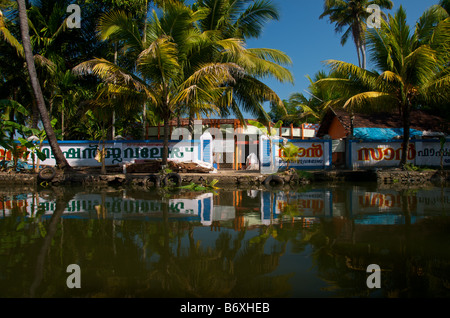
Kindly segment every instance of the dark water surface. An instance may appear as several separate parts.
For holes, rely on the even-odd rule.
[[[450,188],[433,188],[410,190],[380,189],[374,184],[313,186],[294,190],[273,192],[256,190],[243,191],[189,192],[134,189],[96,189],[76,188],[28,190],[17,188],[0,189],[0,297],[112,297],[267,298],[342,297],[419,297],[446,298],[450,296]],[[381,288],[369,288],[367,266],[377,264],[381,269],[380,277]],[[80,288],[68,288],[68,280],[80,283]],[[72,264],[79,265],[79,272],[66,269]]]

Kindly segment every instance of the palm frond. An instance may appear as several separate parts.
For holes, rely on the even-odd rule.
[[[450,99],[450,67],[447,68],[432,78],[424,85],[420,89],[421,94],[427,99],[441,101]]]
[[[402,77],[395,73],[391,71],[384,71],[379,77],[380,80],[390,83],[391,82],[403,83],[403,81]]]
[[[37,55],[34,55],[34,60],[36,64],[42,68],[46,69],[50,74],[55,74],[56,72],[56,64],[49,59],[39,54],[35,54]]]
[[[94,59],[78,64],[73,70],[74,74],[79,75],[93,75],[98,77],[108,84],[113,84],[117,85],[130,86],[134,87],[137,91],[143,91],[150,95],[147,85],[139,78],[133,74],[109,61],[102,59]]]
[[[124,51],[136,55],[144,49],[144,46],[138,25],[130,13],[122,11],[112,11],[101,16],[99,22],[97,30],[100,39],[104,41],[106,40],[119,41],[125,42]]]
[[[440,65],[444,65],[449,62],[450,56],[450,17],[449,17],[437,24],[430,38],[429,43],[430,47],[437,52],[437,56]]]
[[[377,88],[378,83],[377,78],[378,78],[378,74],[374,72],[364,69],[353,64],[341,61],[335,60],[329,60],[324,63],[330,67],[332,71],[344,74],[347,74],[349,78],[356,78],[362,84],[368,87]]]
[[[234,34],[246,38],[255,38],[259,37],[262,31],[264,25],[268,22],[272,20],[278,20],[280,16],[277,8],[271,1],[267,0],[260,0],[258,1],[254,1],[240,16],[237,20],[234,25],[234,29],[237,30],[237,34]]]
[[[413,84],[419,86],[424,83],[430,78],[430,74],[435,73],[438,62],[436,52],[427,45],[422,45],[408,55],[409,56],[404,57],[404,71],[403,75],[408,83]]]
[[[180,66],[178,58],[178,52],[176,43],[172,42],[168,36],[163,36],[151,43],[149,47],[140,53],[137,60],[138,70],[146,77],[154,81],[158,81],[166,83],[172,80],[176,81],[180,79]]]
[[[398,101],[396,97],[391,94],[387,93],[379,92],[364,92],[351,97],[344,104],[343,108],[351,112],[367,113],[380,112],[387,112],[392,111],[397,109],[397,105]]]
[[[331,108],[334,109],[343,109],[343,107],[348,99],[349,98],[344,98],[340,97],[342,98],[337,98],[326,101],[323,102],[320,107],[321,113],[323,113],[329,109]]]
[[[24,58],[24,51],[23,47],[19,41],[13,36],[7,27],[6,23],[4,19],[3,15],[0,15],[0,35],[4,36],[3,37],[4,42],[5,41],[12,46],[20,57]]]

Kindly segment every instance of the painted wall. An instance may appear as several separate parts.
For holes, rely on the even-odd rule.
[[[289,163],[289,168],[313,170],[326,169],[332,169],[332,140],[324,139],[318,139],[316,140],[287,140],[291,143],[298,147],[299,147],[299,153],[296,161]],[[277,159],[282,157],[282,151],[280,147],[276,147],[277,155]],[[285,167],[288,163],[281,161],[280,162],[281,167]]]
[[[157,140],[153,141],[106,141],[104,144],[106,150],[105,165],[113,165],[131,163],[137,160],[154,160],[162,158],[163,142]],[[200,140],[178,141],[169,141],[169,158],[180,161],[205,162],[212,165],[213,158],[212,153],[212,142],[211,135],[205,133]],[[93,167],[102,165],[95,159],[98,149],[102,149],[103,145],[96,141],[60,141],[59,144],[62,151],[69,164],[74,167],[80,166]],[[40,162],[40,164],[53,166],[57,164],[48,142],[43,142],[42,151],[48,159]],[[3,149],[0,149],[0,161],[4,156],[9,160],[10,154]],[[26,159],[29,164],[33,163],[30,155]]]
[[[372,141],[348,140],[346,152],[347,158],[347,167],[355,169],[362,168],[368,168],[397,167],[400,162],[402,151],[402,140]],[[106,158],[106,165],[113,165],[130,163],[139,160],[151,160],[162,159],[163,141],[109,141],[104,144],[107,151]],[[325,139],[309,140],[294,140],[286,140],[301,148],[296,162],[290,162],[290,167],[297,169],[318,170],[332,168],[332,140]],[[213,165],[215,157],[215,144],[210,133],[206,133],[198,140],[176,141],[172,140],[169,144],[169,158],[180,161],[203,162]],[[417,166],[439,167],[441,163],[441,147],[438,139],[419,139],[411,141],[408,151],[408,162]],[[102,164],[95,159],[99,143],[95,141],[63,141],[59,144],[70,165],[75,166],[98,166]],[[284,139],[274,139],[272,143],[272,151],[267,136],[259,136],[259,154],[260,169],[270,166],[270,155],[277,168],[281,169],[287,165],[281,159],[281,152],[280,145]],[[55,166],[56,162],[48,144],[44,142],[42,150],[48,158],[40,164]],[[450,166],[450,139],[447,139],[442,152],[443,163],[446,167]],[[11,157],[4,149],[0,149],[0,160]],[[29,155],[26,162],[33,163]],[[245,158],[239,158],[235,160],[242,159],[245,165]],[[224,151],[223,147],[216,150]]]
[[[402,140],[390,140],[383,142],[361,142],[358,140],[349,140],[347,149],[348,159],[348,166],[355,169],[367,167],[395,167],[399,165],[403,151],[402,146]],[[417,166],[423,166],[438,167],[441,163],[441,148],[440,141],[436,139],[431,140],[423,139],[411,140],[408,150],[407,155],[408,162]],[[444,166],[450,166],[450,139],[447,139],[442,152]]]
[[[330,125],[329,129],[328,134],[331,138],[332,139],[338,139],[345,138],[348,134],[347,130],[344,127],[337,117],[335,117]]]

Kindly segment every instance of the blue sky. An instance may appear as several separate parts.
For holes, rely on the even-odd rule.
[[[322,61],[333,59],[349,62],[357,65],[358,63],[355,46],[350,39],[344,47],[340,43],[341,34],[335,34],[334,25],[329,23],[326,17],[320,21],[319,17],[323,11],[323,0],[272,0],[278,5],[281,17],[279,21],[273,21],[266,25],[263,34],[260,38],[248,41],[248,47],[271,48],[280,50],[288,54],[293,61],[293,65],[289,68],[293,74],[295,79],[294,85],[287,83],[282,84],[275,80],[268,79],[264,81],[283,99],[288,99],[292,93],[299,92],[308,95],[304,91],[310,85],[306,75],[312,76],[320,70],[328,70]],[[386,13],[394,14],[401,5],[405,8],[408,16],[409,24],[413,26],[422,13],[432,5],[437,4],[440,0],[393,0],[394,8]],[[370,60],[367,67],[370,68]]]

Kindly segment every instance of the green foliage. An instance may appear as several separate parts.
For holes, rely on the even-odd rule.
[[[299,178],[309,180],[311,180],[313,177],[312,173],[306,171],[300,170],[296,170],[297,174],[298,174]]]
[[[269,114],[272,119],[276,121],[282,120],[284,124],[288,125],[292,123],[297,127],[301,126],[301,124],[305,122],[310,123],[316,123],[320,118],[320,114],[317,108],[317,104],[313,98],[307,99],[303,94],[299,93],[293,93],[288,100],[283,101],[287,113],[285,113],[277,107],[272,107]]]
[[[183,189],[193,191],[214,191],[218,189],[220,189],[215,186],[218,182],[218,180],[217,179],[213,179],[209,184],[207,183],[203,186],[204,185],[199,185],[193,182],[191,184],[184,186],[178,187],[181,189]]]
[[[287,165],[286,169],[289,169],[289,166],[291,162],[298,160],[299,151],[299,147],[298,147],[291,143],[287,143],[286,145],[281,145],[280,149],[281,149],[282,152],[281,159],[287,163]]]
[[[207,116],[214,114],[226,116],[234,113],[238,118],[243,119],[243,111],[250,112],[267,122],[268,118],[263,106],[266,101],[283,109],[283,104],[275,92],[261,82],[261,78],[272,76],[281,81],[293,81],[292,74],[285,68],[292,62],[286,54],[272,49],[245,49],[245,39],[259,37],[267,21],[278,19],[279,14],[276,7],[270,1],[236,1],[222,0],[200,1],[189,7],[182,1],[153,1],[141,0],[75,1],[81,8],[83,15],[81,29],[70,29],[66,27],[67,5],[73,1],[41,0],[30,4],[28,12],[30,34],[38,75],[45,100],[51,117],[56,118],[64,139],[86,139],[98,134],[86,112],[95,108],[107,108],[110,113],[115,113],[115,132],[136,135],[148,119],[158,122],[167,121],[175,116]],[[16,10],[14,1],[4,1],[0,23],[0,59],[11,62],[0,65],[0,99],[17,100],[29,113],[23,118],[30,127],[37,128],[39,124],[39,117],[29,83],[16,15],[12,14]],[[77,67],[75,75],[72,68],[83,63],[84,69]],[[148,112],[144,117],[144,103]],[[214,11],[209,9],[216,7],[222,9]],[[131,121],[139,125],[126,125]],[[91,63],[98,56],[96,64]]]
[[[410,171],[418,171],[419,169],[420,168],[411,163],[407,163],[404,165],[405,169],[405,170]]]
[[[319,16],[320,20],[328,15],[330,23],[334,23],[336,33],[343,33],[340,44],[345,45],[351,36],[356,46],[360,68],[366,68],[366,49],[365,45],[366,41],[365,37],[367,21],[371,13],[367,11],[368,6],[373,4],[377,5],[382,9],[392,9],[393,5],[393,2],[389,0],[354,0],[350,1],[344,0],[324,0],[324,12]]]
[[[46,160],[46,156],[39,148],[40,145],[35,143],[36,142],[29,141],[23,138],[19,137],[18,139],[22,146],[23,146],[30,150],[33,156],[33,162],[34,160],[34,155],[35,155],[42,161]]]
[[[382,21],[380,29],[372,30],[367,33],[368,48],[371,54],[371,59],[378,71],[370,71],[352,64],[341,61],[332,60],[326,61],[332,70],[340,74],[346,74],[348,78],[328,78],[319,80],[315,83],[325,89],[341,92],[341,97],[334,101],[339,104],[350,112],[374,112],[389,111],[407,115],[403,117],[403,130],[408,133],[410,126],[410,112],[414,109],[419,109],[426,104],[433,105],[446,104],[450,97],[449,65],[450,51],[450,18],[442,19],[446,14],[435,14],[435,7],[431,8],[424,13],[412,32],[408,24],[405,10],[401,6],[394,16],[390,15],[387,21]],[[409,137],[406,133],[403,142],[403,147],[407,148]],[[406,163],[406,153],[404,152],[400,163],[403,167]]]
[[[258,121],[252,120],[248,120],[248,122],[249,124],[258,128],[262,131],[261,132],[267,136],[272,137],[270,136],[275,136],[278,134],[279,128],[283,126],[283,121],[280,120],[273,125],[270,129],[265,125],[262,123]]]

